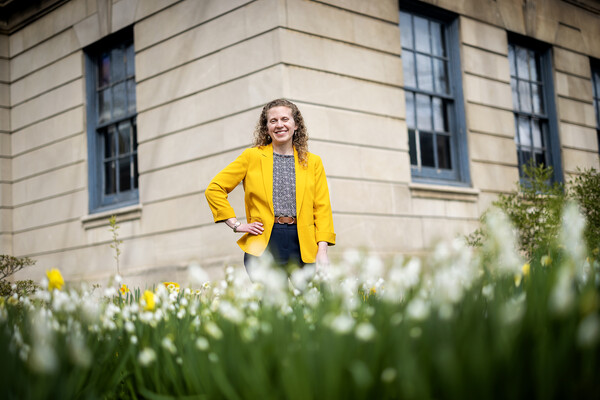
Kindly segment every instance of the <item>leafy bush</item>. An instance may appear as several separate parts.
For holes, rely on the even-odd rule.
[[[30,266],[35,264],[35,260],[26,257],[22,258],[19,258],[7,255],[0,255],[0,296],[11,296],[15,293],[19,295],[28,295],[37,289],[37,285],[31,280],[24,280],[13,283],[6,281],[7,277],[15,273],[25,267]]]
[[[592,168],[582,171],[578,169],[579,175],[570,182],[570,196],[576,200],[580,207],[586,219],[587,223],[585,233],[586,240],[589,248],[596,252],[597,256],[600,245],[600,172]]]

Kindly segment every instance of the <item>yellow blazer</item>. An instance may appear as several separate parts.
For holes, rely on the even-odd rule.
[[[245,206],[247,222],[263,222],[264,232],[260,235],[245,234],[237,242],[243,251],[259,257],[267,247],[275,220],[273,202],[273,148],[272,144],[247,149],[231,163],[215,176],[206,189],[205,194],[216,223],[236,216],[228,200],[228,195],[242,180],[245,193]],[[307,153],[307,166],[300,165],[297,152],[294,147],[295,165],[297,227],[302,261],[306,263],[315,263],[318,247],[317,243],[323,241],[332,245],[336,243],[328,187],[322,162],[319,156]]]

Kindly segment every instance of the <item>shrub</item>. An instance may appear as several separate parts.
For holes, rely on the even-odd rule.
[[[581,211],[585,217],[587,222],[586,228],[584,233],[589,250],[590,249],[597,253],[600,246],[600,172],[592,168],[585,170],[577,170],[580,174],[571,181],[569,187],[570,187],[569,196],[576,200],[580,207]]]
[[[13,283],[6,281],[7,277],[17,272],[23,268],[35,264],[35,260],[26,257],[20,258],[7,255],[0,255],[0,296],[11,296],[15,293],[22,295],[28,295],[37,289],[37,285],[31,280],[24,280]]]

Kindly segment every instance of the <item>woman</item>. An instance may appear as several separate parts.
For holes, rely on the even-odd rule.
[[[250,275],[250,265],[265,254],[267,248],[279,265],[296,264],[302,267],[306,264],[328,265],[327,247],[336,243],[327,182],[320,157],[308,152],[308,134],[302,116],[296,105],[286,99],[276,99],[264,106],[254,133],[253,147],[245,150],[239,157],[214,177],[206,189],[205,194],[213,215],[215,222],[223,222],[237,233],[245,233],[237,242],[244,252],[244,263]],[[242,180],[245,193],[246,224],[238,221],[234,211],[227,199],[229,194]]]

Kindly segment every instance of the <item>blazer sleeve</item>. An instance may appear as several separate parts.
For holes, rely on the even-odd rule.
[[[209,184],[205,191],[205,195],[213,215],[214,221],[217,222],[231,218],[236,216],[234,211],[228,200],[228,194],[245,178],[248,167],[248,149],[247,149],[231,163],[216,175]]]
[[[315,196],[313,206],[313,210],[315,226],[315,234],[317,243],[323,241],[329,243],[329,245],[334,245],[336,236],[334,232],[333,220],[328,187],[325,173],[320,156],[315,156]]]

